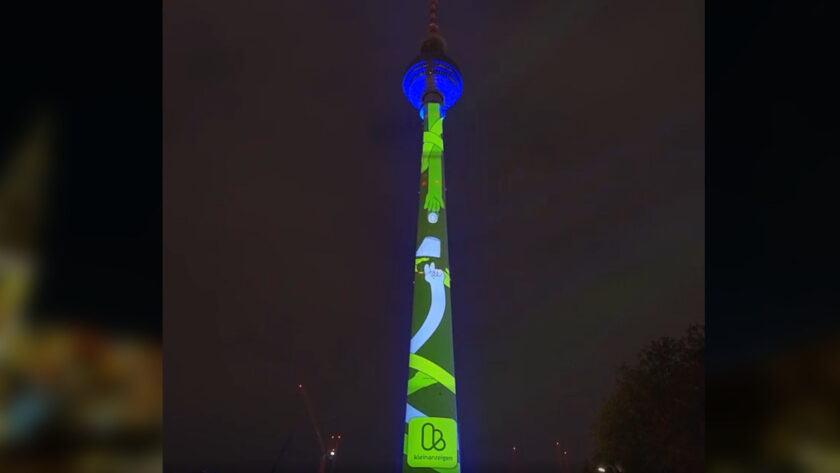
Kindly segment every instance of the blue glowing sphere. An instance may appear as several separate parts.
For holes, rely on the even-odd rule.
[[[456,64],[441,54],[432,55],[421,54],[406,71],[403,80],[403,91],[411,104],[423,114],[423,97],[426,92],[437,91],[444,97],[441,106],[441,115],[445,116],[445,111],[453,105],[460,98],[463,88],[463,81]],[[433,78],[433,88],[428,86],[426,79],[427,74],[431,74]]]

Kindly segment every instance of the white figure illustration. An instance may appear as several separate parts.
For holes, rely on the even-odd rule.
[[[442,319],[446,307],[445,286],[444,288],[445,275],[444,270],[436,269],[433,261],[431,264],[424,265],[424,278],[430,286],[431,292],[431,304],[426,318],[421,326],[412,338],[410,342],[410,352],[415,353],[421,348],[437,329]]]
[[[430,236],[426,236],[421,243],[416,253],[416,257],[432,257],[439,258],[441,254],[441,242],[438,238]]]

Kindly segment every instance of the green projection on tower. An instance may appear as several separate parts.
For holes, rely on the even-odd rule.
[[[450,287],[451,281],[449,266],[443,166],[443,121],[441,103],[426,101],[423,105],[424,127],[420,174],[417,237],[414,269],[415,273],[409,362],[403,472],[423,471],[460,472],[456,407]]]
[[[458,67],[446,54],[446,40],[438,33],[437,16],[437,0],[430,0],[429,29],[421,44],[420,53],[407,69],[403,78],[403,92],[423,119],[422,149],[420,168],[418,213],[414,268],[413,298],[403,455],[403,472],[460,472],[460,454],[456,406],[456,386],[454,369],[451,288],[448,248],[446,200],[445,195],[443,121],[447,110],[452,107],[461,95],[463,84]]]

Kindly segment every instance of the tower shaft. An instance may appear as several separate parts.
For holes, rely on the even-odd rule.
[[[422,103],[424,120],[420,174],[416,249],[414,265],[414,286],[409,363],[403,472],[423,471],[460,472],[458,439],[451,302],[450,292],[451,284],[448,249],[443,156],[443,121],[441,103],[431,101]]]

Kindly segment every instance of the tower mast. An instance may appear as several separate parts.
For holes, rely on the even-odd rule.
[[[422,148],[420,167],[416,249],[414,265],[414,285],[409,362],[403,472],[425,471],[460,472],[460,464],[456,407],[451,301],[451,280],[449,264],[443,153],[443,119],[446,112],[460,97],[463,85],[458,66],[445,54],[446,43],[437,25],[437,0],[430,0],[430,18],[428,31],[421,44],[420,53],[410,64],[403,78],[403,90],[410,103],[418,110],[423,121]]]

